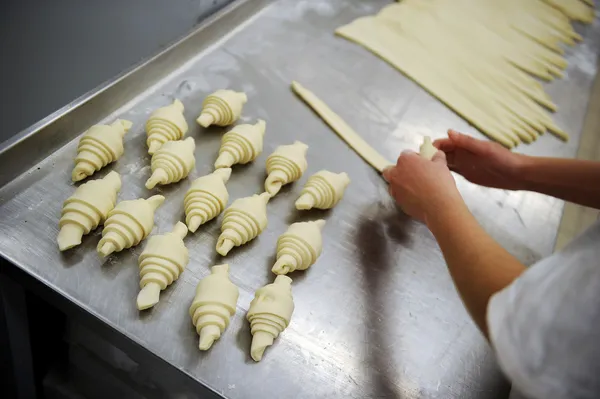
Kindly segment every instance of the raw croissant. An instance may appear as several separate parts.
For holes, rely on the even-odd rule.
[[[147,199],[141,199],[122,201],[109,213],[104,225],[102,236],[97,248],[98,252],[103,258],[114,252],[118,252],[122,250],[136,245],[149,235],[154,225],[154,212],[164,201],[166,198],[158,194]]]
[[[158,303],[160,295],[160,291],[164,289],[176,280],[186,267],[189,261],[189,256],[188,251],[183,241],[187,233],[187,228],[184,223],[178,222],[175,226],[172,232],[161,235],[155,235],[149,238],[148,242],[144,250],[138,259],[140,280],[140,291],[137,298],[137,309],[142,310],[147,309],[152,307]]]
[[[298,210],[308,210],[313,208],[324,209],[329,209],[335,206],[341,199],[347,186],[351,181],[346,173],[337,174],[326,170],[322,170],[311,176],[305,185],[300,196],[296,201],[295,205]]]
[[[170,141],[161,146],[154,154],[151,161],[152,174],[145,184],[147,189],[152,189],[158,184],[164,185],[177,182],[186,177],[195,166],[195,156],[194,158],[195,143],[193,137],[189,137],[181,141]]]
[[[223,168],[230,167],[235,164],[245,164],[254,160],[263,150],[263,139],[265,132],[266,124],[263,120],[259,120],[255,125],[245,124],[236,126],[223,136],[218,158],[215,163],[215,168]]]
[[[188,126],[183,114],[184,106],[182,102],[176,99],[172,104],[155,110],[150,116],[146,124],[148,154],[153,155],[162,145],[168,141],[180,140],[188,132]]]
[[[80,244],[82,236],[94,229],[100,224],[104,222],[109,212],[115,207],[117,195],[121,187],[121,179],[117,172],[111,171],[104,178],[87,182],[78,187],[72,196],[64,202],[59,226],[60,230],[57,239],[60,252],[74,247]]]
[[[277,260],[272,269],[273,273],[282,275],[297,270],[305,270],[315,263],[322,251],[322,237],[321,230],[325,224],[325,220],[316,220],[318,221],[292,223],[284,234],[279,237],[277,243]]]
[[[197,286],[195,297],[189,311],[193,323],[199,336],[199,350],[208,350],[216,340],[218,340],[230,321],[230,317],[234,315],[239,294],[238,287],[233,284],[229,278],[229,264],[215,265],[211,269],[211,274],[200,281]]]
[[[247,97],[245,93],[241,92],[237,92],[230,90],[219,90],[208,96],[203,102],[201,113],[197,119],[197,123],[203,127],[206,128],[213,124],[220,126],[225,126],[230,125],[239,119],[243,106],[247,101]]]
[[[234,246],[240,246],[255,238],[263,231],[267,224],[266,206],[270,198],[269,194],[265,192],[259,195],[255,195],[235,200],[225,211],[221,227],[221,231],[216,248],[217,252],[225,257]]]
[[[195,232],[199,226],[214,218],[220,214],[228,203],[229,195],[225,184],[229,180],[231,173],[231,168],[224,168],[216,170],[211,174],[200,177],[193,181],[184,198],[184,207],[186,215],[186,222],[188,227],[191,232]]]
[[[75,162],[75,166],[72,172],[72,181],[76,182],[82,180],[98,171],[108,164],[114,162],[120,158],[124,151],[123,142],[123,138],[126,132],[130,130],[133,123],[127,120],[118,119],[110,125],[95,125],[89,128],[79,141]]]
[[[437,152],[437,148],[433,146],[431,138],[425,135],[424,140],[422,145],[421,145],[419,150],[420,156],[430,161]]]
[[[276,195],[280,190],[283,185],[293,182],[299,179],[307,168],[306,153],[309,147],[301,142],[297,141],[292,144],[280,146],[267,158],[266,167],[268,176],[265,182],[265,191],[272,196]]]
[[[251,357],[257,362],[261,360],[266,348],[272,345],[274,341],[285,328],[289,325],[294,308],[294,304],[291,289],[291,278],[283,275],[278,275],[273,283],[265,286],[257,290],[248,310],[247,319],[250,323],[251,328],[251,332],[253,336],[251,347]]]

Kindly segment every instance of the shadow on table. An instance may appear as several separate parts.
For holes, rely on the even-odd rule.
[[[398,380],[398,373],[390,372],[389,365],[396,363],[389,358],[389,352],[386,348],[394,346],[397,342],[389,342],[386,332],[386,318],[379,315],[386,313],[386,299],[383,295],[385,283],[390,277],[391,269],[395,266],[390,256],[389,246],[393,244],[405,246],[410,244],[408,231],[413,221],[407,216],[396,208],[377,204],[374,209],[364,212],[365,217],[360,220],[355,239],[359,254],[364,284],[366,316],[366,332],[365,347],[366,361],[371,374],[372,397],[391,398],[403,398],[399,388],[402,382]],[[400,304],[393,304],[396,308]]]

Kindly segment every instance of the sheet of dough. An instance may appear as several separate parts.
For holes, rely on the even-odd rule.
[[[406,0],[383,8],[376,16],[360,18],[336,30],[336,34],[363,46],[404,73],[491,138],[510,148],[522,142],[531,143],[547,130],[564,140],[568,140],[568,135],[553,122],[547,111],[556,111],[556,106],[535,77],[550,80],[561,76],[567,65],[560,45],[564,43],[573,44],[577,38],[568,17],[542,0],[428,0]]]
[[[293,91],[321,117],[348,145],[370,165],[381,173],[386,167],[394,165],[389,161],[374,149],[365,141],[339,116],[333,111],[326,104],[310,91],[294,80],[291,86]]]

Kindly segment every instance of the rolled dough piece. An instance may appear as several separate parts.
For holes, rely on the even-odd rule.
[[[204,100],[201,113],[197,119],[197,123],[203,127],[208,127],[213,124],[220,126],[226,126],[230,125],[239,119],[243,106],[247,101],[247,97],[245,93],[241,92],[237,92],[230,90],[219,90],[210,95]]]
[[[420,156],[428,160],[431,160],[438,150],[433,146],[431,138],[429,136],[425,136],[424,139],[423,143],[420,147]]]
[[[218,157],[214,164],[215,169],[224,168],[229,168],[236,164],[245,164],[254,160],[263,150],[263,142],[266,126],[265,121],[259,119],[256,124],[252,125],[248,124],[237,125],[225,134],[222,139]]]
[[[220,214],[224,209],[228,202],[229,196],[225,183],[227,183],[231,174],[231,168],[222,168],[216,170],[212,173],[198,178],[192,182],[191,186],[184,197],[184,207],[186,215],[186,222],[191,233],[195,232],[199,226],[211,220]]]
[[[294,309],[294,305],[291,288],[292,279],[284,275],[278,275],[273,283],[258,289],[255,293],[255,297],[251,302],[247,315],[247,319],[250,323],[252,337],[251,352],[251,356],[254,361],[258,362],[262,359],[265,349],[273,344],[274,341],[285,328],[289,325]]]
[[[138,310],[144,310],[152,307],[159,302],[160,292],[175,281],[184,270],[189,261],[189,253],[183,241],[188,231],[187,227],[183,222],[178,222],[175,226],[172,232],[160,235],[155,235],[150,237],[144,250],[138,259],[140,280],[140,291],[137,298],[137,306]]]
[[[108,164],[114,162],[120,158],[124,151],[123,138],[126,133],[132,126],[132,122],[127,120],[118,119],[110,125],[94,125],[86,132],[80,140],[78,146],[75,161],[75,166],[72,172],[72,180],[75,182],[82,180],[93,174]]]
[[[299,197],[295,203],[296,209],[301,210],[308,210],[315,208],[324,210],[333,208],[342,198],[346,188],[350,182],[349,176],[345,172],[337,174],[326,170],[321,170],[310,177],[303,188]]]
[[[182,102],[176,99],[169,105],[158,109],[152,112],[146,124],[148,154],[153,155],[165,142],[179,140],[184,137],[188,130],[188,126],[185,118],[183,114],[184,110],[184,106]]]
[[[293,144],[279,146],[267,159],[266,163],[267,177],[265,183],[265,191],[272,196],[276,195],[280,190],[282,186],[293,182],[299,179],[307,168],[306,153],[308,149],[308,145],[296,140]]]
[[[195,159],[194,155],[195,145],[195,140],[191,137],[186,138],[188,139],[175,141],[169,141],[164,144],[152,155],[151,164],[152,175],[147,181],[145,185],[147,189],[152,189],[158,184],[164,185],[177,182],[188,176],[188,175],[195,165]]]
[[[322,235],[321,231],[325,224],[325,220],[320,220],[314,221],[293,223],[284,234],[279,237],[277,243],[277,258],[276,262],[272,268],[272,272],[279,275],[283,275],[296,270],[306,270],[316,262],[322,251]]]
[[[59,224],[60,230],[57,239],[60,252],[74,247],[80,244],[83,235],[88,233],[100,224],[104,222],[111,210],[115,207],[117,195],[121,188],[121,180],[119,175],[116,171],[112,171],[103,178],[90,181],[85,183],[78,187],[72,196],[67,199],[64,203]]]
[[[158,194],[147,199],[141,199],[122,201],[116,205],[114,209],[110,211],[104,224],[104,228],[102,232],[102,237],[98,244],[97,249],[98,253],[104,258],[114,252],[118,252],[124,249],[129,248],[138,244],[149,235],[154,226],[154,214],[156,210],[164,201],[166,198]]]
[[[381,173],[387,167],[394,164],[387,160],[355,132],[342,118],[329,108],[326,104],[310,91],[294,80],[291,86],[293,91],[323,119],[330,127],[337,134],[359,155],[369,164],[374,168]]]
[[[242,198],[236,200],[225,210],[221,226],[221,232],[216,247],[217,252],[222,256],[226,256],[234,246],[241,246],[257,237],[266,227],[268,222],[266,210],[266,206],[271,197],[269,193],[264,193]]]
[[[189,311],[193,323],[199,336],[199,350],[208,350],[221,335],[230,322],[230,318],[234,315],[239,294],[239,289],[229,279],[229,264],[214,265],[211,269],[211,274],[199,281],[194,299]]]

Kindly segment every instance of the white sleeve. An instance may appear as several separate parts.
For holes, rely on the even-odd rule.
[[[509,286],[492,297],[488,305],[487,320],[491,343],[494,348],[501,368],[511,380],[515,389],[525,396],[534,399],[558,398],[581,399],[600,399],[600,222],[596,224],[561,251],[533,265]]]

